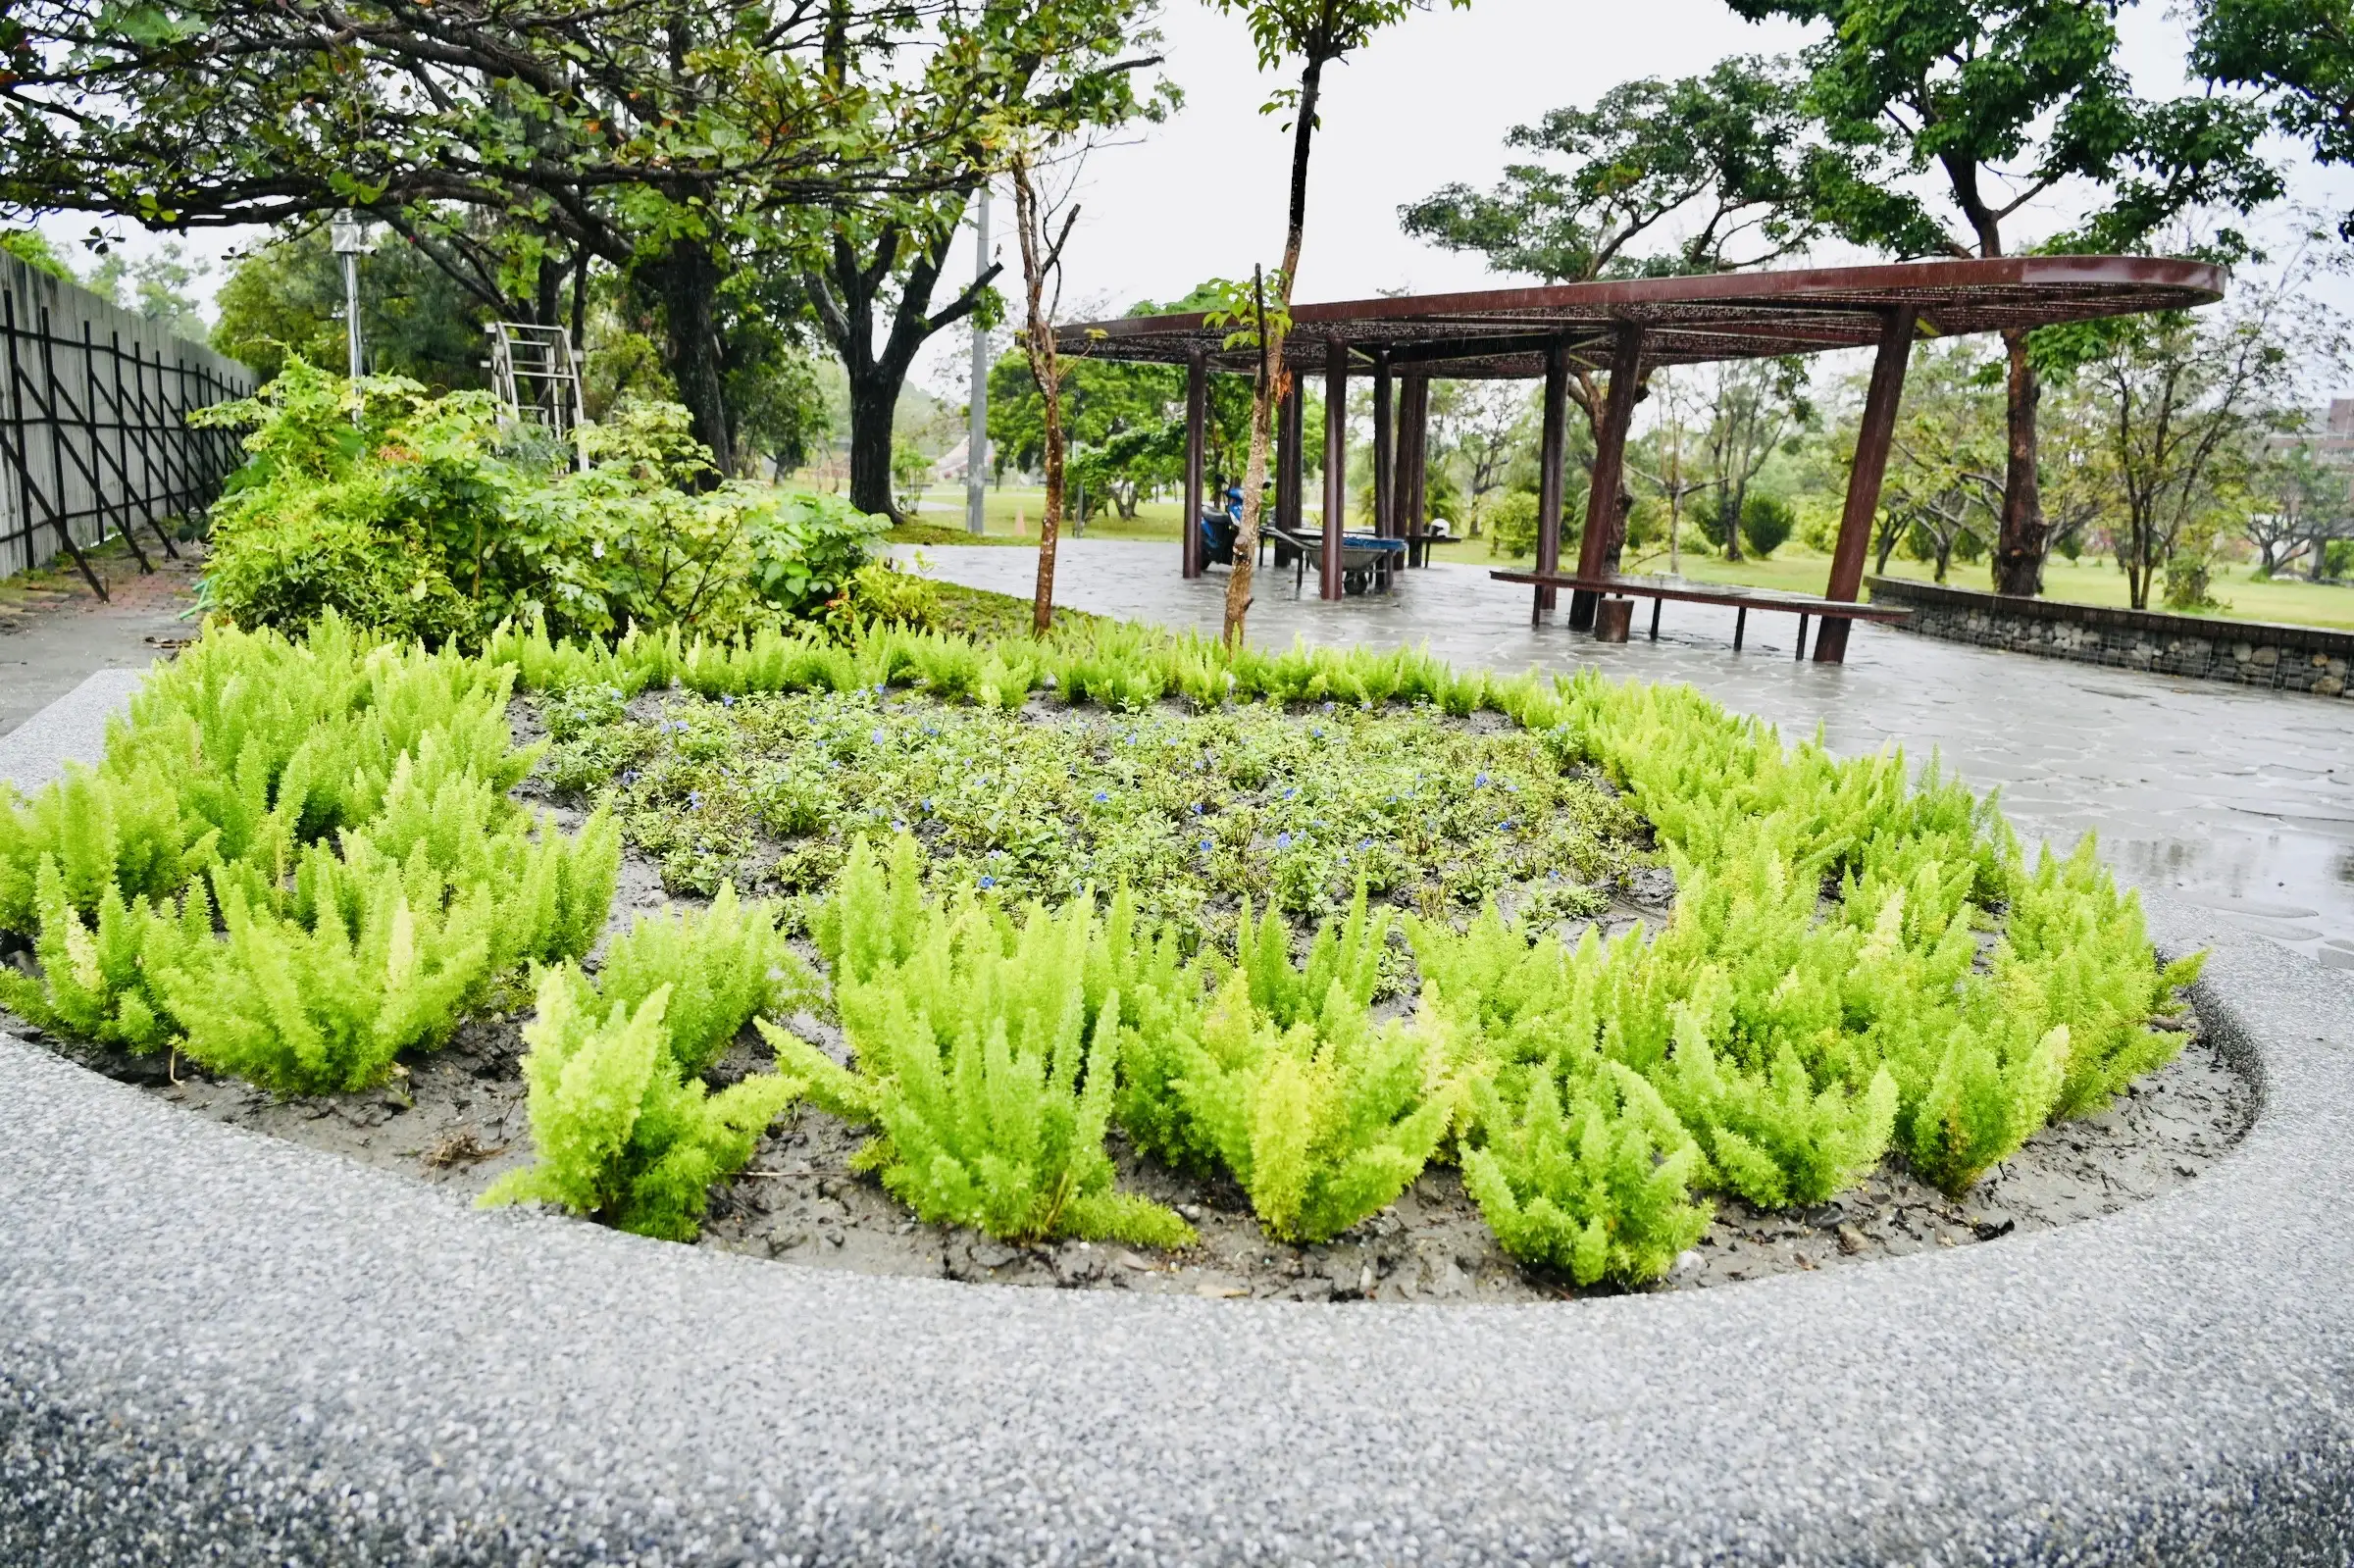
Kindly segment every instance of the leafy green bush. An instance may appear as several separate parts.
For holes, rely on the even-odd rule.
[[[455,654],[383,645],[330,615],[305,643],[219,629],[142,687],[96,768],[74,770],[26,803],[0,799],[0,930],[31,939],[41,974],[0,978],[0,1000],[46,1026],[146,1051],[174,1047],[202,1064],[287,1092],[355,1088],[380,1081],[402,1049],[438,1044],[502,973],[586,952],[603,927],[618,873],[621,835],[611,813],[597,809],[574,835],[559,835],[506,798],[537,755],[512,745],[504,711],[513,674]]]
[[[662,986],[671,989],[664,1019],[672,1052],[683,1071],[692,1077],[706,1070],[748,1020],[808,988],[811,980],[777,929],[774,905],[741,903],[732,885],[726,885],[708,909],[696,914],[661,914],[641,918],[612,943],[598,975],[599,993],[610,1002],[634,1011]]]
[[[208,423],[248,426],[248,459],[214,511],[214,546],[205,585],[208,604],[238,626],[301,630],[331,609],[361,626],[430,641],[483,636],[503,620],[540,617],[559,632],[586,634],[679,623],[726,632],[784,616],[809,616],[845,588],[889,520],[859,515],[837,498],[734,481],[712,483],[707,454],[688,435],[686,412],[672,404],[623,403],[606,425],[582,428],[579,469],[569,448],[534,443],[500,425],[494,400],[476,391],[430,398],[419,384],[390,377],[345,382],[296,359],[255,398],[206,412]]]
[[[1763,559],[1768,557],[1790,538],[1797,526],[1797,517],[1789,503],[1777,497],[1753,493],[1744,501],[1740,519],[1740,531],[1744,544],[1755,558]]]
[[[525,1029],[527,1100],[537,1162],[502,1177],[480,1200],[486,1206],[532,1200],[550,1202],[637,1234],[688,1241],[696,1236],[710,1186],[742,1169],[765,1129],[802,1090],[798,1081],[774,1074],[753,1075],[715,1094],[681,1068],[665,1019],[672,988],[659,985],[634,1008],[616,999],[605,1011],[596,990],[569,964],[546,971],[538,986],[536,1019]]]
[[[1378,1028],[1336,979],[1316,1018],[1279,1029],[1252,1004],[1250,978],[1238,969],[1216,998],[1199,1049],[1174,1087],[1194,1127],[1244,1187],[1262,1225],[1286,1240],[1325,1241],[1386,1206],[1418,1177],[1450,1125],[1454,1102],[1431,1089],[1431,1041],[1422,1030],[1397,1021]]]
[[[1020,922],[966,895],[939,907],[923,902],[911,849],[903,838],[887,873],[860,843],[832,896],[841,912],[821,930],[855,1068],[846,1070],[796,1037],[761,1022],[783,1071],[806,1080],[812,1101],[844,1120],[880,1129],[856,1161],[927,1221],[966,1224],[1002,1239],[1024,1241],[1065,1236],[1169,1246],[1190,1244],[1195,1234],[1173,1211],[1116,1189],[1103,1141],[1113,1096],[1119,998],[1103,994],[1090,1030],[1087,984],[1095,915],[1093,898],[1074,899],[1058,916],[1033,904]]]
[[[1485,1140],[1461,1154],[1462,1181],[1506,1250],[1517,1258],[1562,1270],[1582,1287],[1606,1279],[1629,1285],[1658,1277],[1706,1231],[1711,1210],[1688,1195],[1704,1168],[1699,1146],[1646,1080],[1618,1063],[1606,1062],[1580,1076],[1558,1055],[1539,1065],[1517,1104],[1508,1103],[1492,1083],[1481,1086],[1476,1116]]]

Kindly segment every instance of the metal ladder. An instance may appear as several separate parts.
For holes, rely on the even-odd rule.
[[[500,405],[502,424],[536,424],[575,446],[577,465],[586,468],[586,455],[579,450],[578,430],[585,422],[582,368],[585,356],[575,350],[564,328],[494,320],[485,329],[490,340],[491,386]]]

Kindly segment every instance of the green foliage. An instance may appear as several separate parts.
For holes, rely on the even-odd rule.
[[[1740,526],[1743,542],[1754,557],[1761,559],[1768,557],[1790,537],[1796,527],[1796,515],[1789,503],[1777,497],[1752,493],[1743,503]]]
[[[523,1063],[537,1164],[503,1176],[480,1200],[486,1206],[531,1200],[552,1203],[640,1235],[685,1240],[695,1238],[711,1185],[742,1169],[766,1127],[802,1091],[798,1081],[775,1074],[755,1075],[714,1094],[682,1067],[666,1018],[671,986],[659,984],[637,1005],[605,1000],[571,965],[560,965],[540,978],[536,1018],[524,1031],[529,1049]]]
[[[28,802],[0,801],[0,929],[31,938],[41,975],[0,981],[7,1004],[54,1029],[145,1050],[175,1047],[200,1063],[288,1093],[360,1087],[383,1079],[400,1050],[437,1045],[495,979],[527,961],[553,961],[585,952],[602,929],[619,870],[620,827],[601,807],[571,836],[553,832],[506,798],[537,756],[512,744],[504,712],[513,674],[456,654],[384,645],[330,616],[304,643],[220,628],[146,682],[96,769],[76,769]]]
[[[598,973],[599,991],[608,1001],[634,1011],[659,988],[670,987],[664,1019],[673,1055],[684,1072],[694,1077],[708,1069],[747,1021],[808,991],[812,980],[777,929],[777,910],[769,904],[742,905],[731,885],[724,885],[708,909],[699,912],[642,917],[613,942]]]
[[[601,425],[583,427],[584,471],[502,430],[489,395],[471,391],[430,398],[416,381],[379,376],[351,384],[295,360],[256,398],[207,412],[211,423],[248,426],[249,459],[215,511],[207,602],[237,625],[301,630],[330,608],[356,624],[430,642],[482,636],[502,621],[540,619],[559,633],[606,633],[682,623],[723,632],[816,611],[845,588],[885,525],[829,496],[732,481],[709,484],[709,456],[688,433],[688,414],[676,405],[625,402]]]
[[[913,851],[902,837],[887,874],[860,844],[833,895],[840,913],[821,930],[855,1068],[846,1070],[799,1038],[762,1022],[783,1070],[807,1079],[815,1104],[880,1132],[857,1160],[927,1221],[964,1224],[1014,1241],[1070,1236],[1168,1246],[1191,1244],[1195,1235],[1173,1212],[1112,1187],[1113,1170],[1102,1144],[1113,1097],[1119,998],[1104,993],[1090,1021],[1087,981],[1097,916],[1092,898],[1076,898],[1057,916],[1033,903],[1020,922],[964,894],[939,906],[922,901]]]
[[[1561,1270],[1582,1287],[1604,1280],[1639,1284],[1666,1272],[1678,1254],[1700,1238],[1711,1218],[1709,1206],[1692,1201],[1688,1192],[1705,1168],[1698,1145],[1647,1081],[1615,1061],[1577,1077],[1558,1055],[1540,1064],[1516,1105],[1483,1084],[1476,1114],[1485,1141],[1461,1155],[1462,1181],[1507,1251],[1517,1258]]]
[[[1419,1175],[1451,1124],[1453,1101],[1430,1087],[1432,1041],[1424,1029],[1395,1021],[1378,1028],[1337,978],[1314,1018],[1282,1029],[1253,1005],[1250,979],[1239,970],[1216,996],[1198,1050],[1174,1087],[1192,1124],[1248,1191],[1256,1215],[1272,1234],[1286,1240],[1324,1241],[1390,1204]]]

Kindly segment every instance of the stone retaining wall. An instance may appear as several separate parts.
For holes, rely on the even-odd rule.
[[[1868,582],[1874,603],[1906,607],[1914,613],[1903,629],[1932,637],[2086,663],[2337,697],[2345,696],[2354,660],[2354,632],[2274,623],[2240,622],[2035,599],[2023,599],[1876,576]]]

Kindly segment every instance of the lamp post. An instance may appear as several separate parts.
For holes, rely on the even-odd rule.
[[[357,259],[365,250],[362,226],[357,214],[348,208],[336,212],[331,223],[332,249],[341,260],[346,298],[346,317],[349,377],[355,381],[363,376],[363,349],[358,300]]]
[[[984,533],[985,478],[984,457],[987,446],[987,413],[989,361],[987,332],[976,311],[972,343],[966,484],[967,528],[974,535]],[[975,262],[976,280],[986,275],[989,262],[989,188],[985,182],[978,192]]]

